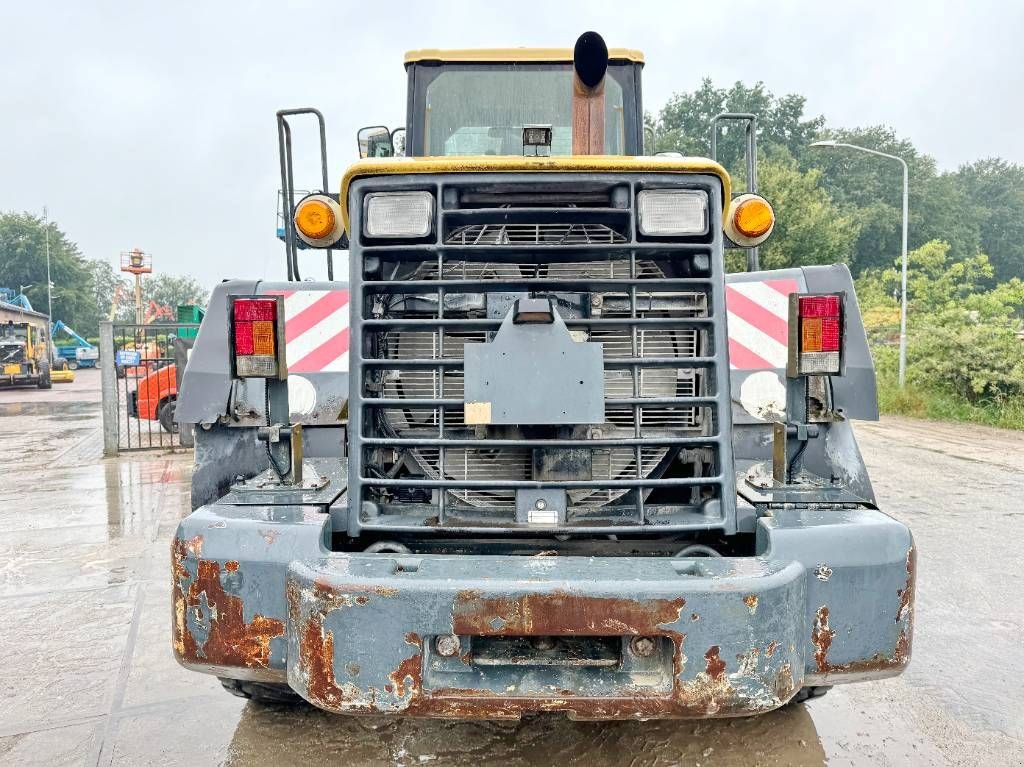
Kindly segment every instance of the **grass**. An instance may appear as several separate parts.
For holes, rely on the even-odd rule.
[[[924,419],[978,423],[1008,429],[1024,430],[1024,402],[1018,400],[999,402],[988,401],[976,403],[969,402],[961,395],[953,395],[945,391],[926,389],[909,383],[901,390],[894,376],[879,375],[877,382],[878,388],[879,406],[882,413],[900,415]]]

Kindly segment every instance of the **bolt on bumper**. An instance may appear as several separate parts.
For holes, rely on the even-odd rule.
[[[386,713],[463,718],[515,718],[532,711],[559,711],[578,719],[697,718],[757,714],[785,704],[800,687],[885,677],[899,673],[909,660],[912,629],[914,553],[909,531],[882,513],[870,510],[785,510],[759,520],[759,556],[739,558],[540,557],[334,553],[326,548],[327,518],[302,507],[210,506],[182,521],[173,548],[175,654],[185,667],[229,677],[285,682],[313,704],[339,713]]]

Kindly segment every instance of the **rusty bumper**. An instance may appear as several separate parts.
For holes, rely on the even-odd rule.
[[[559,711],[580,719],[738,716],[765,712],[786,703],[801,686],[878,678],[899,673],[909,660],[912,629],[914,553],[908,529],[873,510],[785,510],[759,520],[758,557],[699,559],[343,554],[326,549],[328,518],[305,507],[213,506],[201,509],[182,522],[172,550],[175,655],[185,667],[231,677],[287,683],[315,706],[342,713],[387,713],[449,717],[514,718],[532,711]]]

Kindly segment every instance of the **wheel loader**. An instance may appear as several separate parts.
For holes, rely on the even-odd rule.
[[[300,700],[338,714],[384,714],[501,720],[544,711],[579,719],[713,718],[762,714],[841,684],[897,676],[910,662],[916,553],[910,531],[879,506],[855,439],[853,421],[878,418],[874,373],[850,275],[844,265],[761,271],[755,249],[771,235],[776,213],[753,186],[738,194],[728,172],[712,158],[645,155],[641,87],[643,56],[586,32],[572,49],[418,50],[406,55],[407,124],[359,131],[360,154],[335,183],[329,176],[323,116],[311,108],[281,110],[278,120],[287,280],[229,280],[217,286],[184,374],[176,419],[196,427],[191,512],[177,527],[171,553],[173,650],[184,668],[218,676],[231,693],[267,701]],[[311,118],[319,126],[322,187],[298,196],[293,175],[293,124]],[[749,271],[726,274],[725,250],[748,248]],[[302,279],[316,250],[326,257],[327,280]],[[334,277],[334,250],[348,250],[348,276]],[[722,115],[744,121],[754,150],[756,115]]]
[[[15,322],[11,320],[0,325],[0,388],[36,386],[40,389],[51,389],[53,382],[73,382],[73,372],[67,369],[64,360],[55,361],[52,346],[45,331],[32,322]]]

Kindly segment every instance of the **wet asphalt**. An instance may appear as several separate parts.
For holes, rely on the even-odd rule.
[[[74,383],[43,390],[0,390],[0,747],[0,765],[309,765],[325,763],[383,765],[491,764],[518,765],[1023,765],[1024,750],[1024,434],[975,427],[895,419],[858,426],[858,436],[883,509],[910,525],[919,546],[914,658],[902,678],[836,688],[823,698],[757,718],[699,722],[577,723],[555,716],[533,717],[514,724],[331,716],[315,709],[265,706],[230,697],[214,678],[184,671],[170,655],[169,542],[178,519],[188,513],[190,454],[156,451],[104,460],[101,455],[99,373],[83,369]]]

